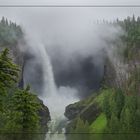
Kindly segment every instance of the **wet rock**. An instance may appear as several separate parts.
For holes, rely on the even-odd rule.
[[[41,108],[38,112],[38,113],[40,117],[40,123],[42,127],[47,128],[47,123],[51,120],[50,113],[48,107],[43,104],[43,101],[38,98],[39,103],[40,101],[41,107]]]
[[[74,118],[79,115],[79,113],[85,108],[84,104],[83,106],[76,106],[75,104],[71,104],[67,106],[64,114],[69,120],[75,119]]]

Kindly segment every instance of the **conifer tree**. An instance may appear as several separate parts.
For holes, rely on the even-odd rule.
[[[6,96],[6,93],[7,89],[13,86],[18,80],[18,76],[19,70],[18,66],[13,63],[11,58],[9,56],[9,51],[10,50],[6,49],[0,54],[0,111],[3,107],[2,106],[2,98],[5,94]]]
[[[11,100],[10,109],[11,110],[9,116],[9,120],[7,124],[6,129],[12,130],[15,131],[26,132],[31,131],[35,131],[39,130],[39,121],[40,119],[38,115],[38,110],[40,109],[40,105],[39,101],[38,101],[36,96],[30,93],[30,89],[28,85],[27,88],[23,90],[19,89],[16,91]]]

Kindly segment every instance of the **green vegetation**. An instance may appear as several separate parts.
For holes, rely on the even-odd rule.
[[[21,29],[20,26],[16,25],[16,23],[14,23],[10,21],[9,21],[3,17],[1,21],[0,22],[0,46],[5,47],[5,46],[9,46],[16,45],[16,44],[21,37],[22,39],[23,34]]]
[[[20,26],[18,26],[14,23],[10,22],[8,22],[8,20],[3,17],[1,21],[0,22],[0,130],[1,136],[0,134],[0,139],[5,140],[9,139],[9,136],[10,135],[4,135],[8,133],[13,135],[10,136],[11,140],[19,139],[30,140],[34,140],[38,138],[39,137],[34,135],[34,136],[29,133],[32,132],[37,132],[41,131],[39,112],[38,112],[41,108],[41,104],[38,99],[36,95],[35,95],[30,92],[30,88],[28,85],[25,89],[21,89],[18,87],[19,83],[19,79],[21,73],[20,66],[16,65],[11,58],[11,53],[9,50],[15,49],[13,47],[17,45],[18,40],[22,37],[23,34],[21,30]],[[14,133],[18,133],[15,136]],[[27,133],[26,135],[23,133]]]
[[[90,126],[91,130],[90,129],[90,133],[103,133],[105,129],[107,124],[106,115],[103,113],[101,113],[97,118]]]
[[[16,132],[34,131],[39,130],[39,120],[38,111],[40,107],[40,105],[38,101],[37,102],[37,97],[29,92],[30,88],[28,86],[27,88],[22,90],[17,87],[18,83],[17,84],[19,77],[18,79],[19,68],[17,65],[12,62],[8,55],[10,50],[6,49],[0,54],[0,79],[0,94],[1,98],[0,113],[0,119],[2,120],[0,123],[0,127],[1,131],[13,132],[18,131]]]
[[[40,107],[40,105],[36,98],[36,96],[31,94],[29,91],[30,90],[28,87],[24,90],[18,89],[14,94],[11,99],[11,102],[9,106],[10,110],[9,114],[8,118],[9,117],[7,122],[5,126],[7,131],[7,128],[10,132],[12,129],[15,133],[15,131],[27,132],[39,130],[39,119],[40,119],[37,113],[37,112]]]
[[[77,119],[77,124],[75,129],[71,128],[71,133],[88,133],[90,128],[88,122],[85,122],[80,118]]]
[[[135,19],[134,15],[132,18],[129,17],[123,21],[118,21],[119,25],[124,29],[127,34],[122,38],[122,41],[125,46],[125,48],[123,51],[122,56],[124,59],[124,65],[127,65],[127,70],[125,74],[122,73],[124,72],[119,71],[120,75],[116,77],[117,81],[115,85],[112,87],[108,86],[105,92],[103,89],[102,93],[104,96],[103,111],[106,115],[107,119],[107,126],[106,131],[108,132],[123,133],[123,132],[127,133],[131,133],[140,132],[140,125],[139,120],[140,116],[139,111],[140,113],[140,95],[139,97],[140,91],[140,61],[139,63],[140,55],[140,18]]]
[[[6,94],[6,93],[8,89],[9,88],[13,86],[13,84],[15,84],[17,80],[19,70],[17,66],[14,64],[13,64],[11,60],[8,56],[9,52],[8,49],[5,49],[0,55],[0,111],[3,111],[3,100],[2,100],[4,96],[5,98]]]

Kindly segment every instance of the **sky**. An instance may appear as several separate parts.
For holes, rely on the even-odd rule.
[[[52,4],[56,5],[57,4],[78,4],[83,5],[87,4],[87,5],[91,4],[96,5],[110,5],[114,4],[113,5],[117,4],[117,5],[121,4],[120,5],[124,4],[125,5],[129,5],[140,4],[140,1],[138,0],[0,0],[0,3],[3,4]]]
[[[93,42],[93,33],[95,27],[94,24],[98,21],[105,20],[112,21],[118,19],[116,18],[123,19],[128,16],[132,16],[134,13],[136,17],[140,15],[140,7],[87,7],[81,8],[83,7],[0,7],[0,18],[4,16],[22,26],[25,31],[28,35],[28,37],[34,38],[35,41],[40,41],[49,47],[56,46],[65,46],[62,48],[66,48],[70,43],[72,47],[73,44],[79,44],[81,47],[81,40],[83,45],[85,45],[89,42]],[[0,5],[13,5],[11,4],[18,5],[44,5],[42,4],[51,5],[92,5],[136,5],[140,4],[140,0],[84,0],[0,0]],[[66,51],[72,51],[67,49]],[[82,40],[86,40],[85,42]]]
[[[20,21],[19,16],[17,19],[17,15],[23,15],[23,18],[24,16],[29,14],[33,15],[33,16],[37,14],[37,15],[42,14],[42,10],[44,13],[46,10],[46,15],[50,13],[50,16],[53,12],[53,15],[56,11],[56,15],[62,12],[66,11],[67,16],[71,15],[76,12],[77,15],[82,16],[81,14],[88,16],[92,14],[93,18],[95,19],[99,19],[99,20],[104,18],[107,19],[114,19],[117,17],[121,18],[125,18],[128,15],[133,15],[131,14],[139,15],[140,7],[122,8],[116,7],[118,8],[107,8],[109,7],[103,8],[61,8],[19,8],[8,8],[0,7],[0,16],[5,15],[9,18],[18,22]],[[0,5],[45,5],[43,4],[48,5],[140,5],[140,1],[138,0],[0,0]],[[64,15],[63,13],[62,16]],[[68,14],[67,12],[68,10]]]

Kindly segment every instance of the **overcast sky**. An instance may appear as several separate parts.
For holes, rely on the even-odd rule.
[[[41,7],[0,7],[0,19],[3,15],[4,16],[13,21],[21,25],[29,35],[37,39],[45,41],[45,43],[49,44],[54,43],[58,45],[63,45],[59,42],[65,41],[70,43],[71,42],[75,39],[75,37],[83,35],[84,38],[85,34],[92,32],[91,33],[91,39],[93,31],[92,30],[94,25],[92,25],[98,21],[96,20],[103,20],[103,19],[111,21],[115,20],[117,18],[123,19],[134,14],[139,17],[140,13],[140,7],[127,7],[123,8],[117,7],[116,8],[112,7],[83,7],[85,8],[79,7],[45,7],[41,8]],[[95,5],[113,5],[117,4],[117,5],[121,4],[125,5],[140,4],[140,0],[0,0],[0,5],[5,4],[10,4],[8,5],[15,4],[33,4],[31,5],[38,4],[52,4],[50,5],[56,4],[54,5],[60,4],[64,5],[67,4],[88,5],[92,4]]]
[[[109,19],[113,19],[117,17],[124,18],[129,15],[130,15],[134,14],[138,16],[139,15],[140,7],[124,8],[83,8],[58,8],[44,8],[46,9],[40,8],[42,9],[36,8],[8,8],[0,7],[0,16],[5,15],[11,19],[13,19],[19,21],[19,18],[17,18],[17,14],[24,15],[24,16],[29,14],[30,16],[30,12],[33,15],[37,13],[42,15],[42,11],[45,12],[45,10],[47,15],[49,13],[47,12],[49,9],[50,16],[53,11],[54,14],[56,10],[56,15],[57,15],[59,11],[60,13],[66,11],[66,14],[68,10],[69,12],[67,13],[71,14],[76,14],[77,13],[80,14],[80,13],[89,16],[89,14],[92,14],[92,17],[95,19],[104,19],[102,18]],[[140,5],[140,0],[0,0],[0,5],[23,5],[44,5],[42,4],[49,5]],[[26,11],[27,9],[28,13]],[[77,12],[75,13],[75,10]],[[63,14],[62,15],[63,17]]]
[[[80,38],[86,38],[87,35],[89,37],[87,38],[92,38],[94,32],[92,31],[94,27],[93,27],[97,20],[103,20],[103,19],[111,21],[115,20],[117,18],[123,19],[134,14],[139,17],[140,13],[140,7],[127,7],[123,8],[117,7],[116,8],[112,7],[83,7],[85,8],[79,7],[45,7],[41,8],[41,7],[6,7],[0,7],[0,19],[3,15],[4,16],[11,20],[16,22],[22,26],[28,34],[29,35],[39,40],[42,40],[49,45],[57,45],[62,45],[62,42],[67,42],[64,44],[68,44],[68,43],[72,45],[73,40],[78,37],[83,36]],[[0,5],[5,4],[11,5],[12,4],[19,4],[19,5],[23,4],[27,5],[31,4],[33,5],[38,4],[46,4],[55,5],[59,4],[66,5],[72,4],[81,5],[91,5],[89,4],[96,5],[120,5],[118,4],[125,5],[133,5],[140,4],[140,0],[0,0]],[[82,39],[78,41],[81,42]]]
[[[118,4],[116,5],[120,4],[124,4],[127,5],[125,4],[129,5],[130,3],[130,5],[134,4],[132,5],[136,4],[140,4],[140,1],[138,0],[0,0],[0,3],[3,4],[78,4],[82,5],[83,3],[83,5],[87,4],[91,4],[98,5],[96,4],[106,5],[104,4],[110,5],[115,4],[113,5]]]
[[[98,20],[114,20],[117,18],[123,19],[134,14],[139,17],[140,13],[140,7],[131,7],[122,8],[106,7],[102,8],[97,7],[91,8],[92,7],[80,8],[74,8],[70,7],[70,8],[61,7],[57,8],[53,7],[43,7],[45,8],[37,7],[39,8],[34,7],[30,8],[22,7],[23,8],[17,7],[19,8],[11,7],[12,8],[4,7],[0,7],[0,17],[4,16],[11,20],[16,22],[21,25],[27,30],[30,32],[36,32],[39,34],[43,34],[41,33],[46,31],[47,36],[48,35],[53,34],[59,35],[60,33],[60,29],[64,28],[68,29],[73,29],[74,31],[78,28],[78,29],[88,27],[88,26],[92,28],[92,24]],[[32,5],[39,4],[49,4],[53,5],[53,4],[57,5],[58,4],[67,5],[71,4],[84,5],[91,5],[89,4],[98,5],[116,5],[114,4],[120,5],[118,4],[125,5],[133,5],[140,4],[140,0],[0,0],[0,5],[5,4],[10,4],[8,5],[15,4],[34,4]],[[72,30],[68,31],[67,29],[66,32],[71,32]]]

